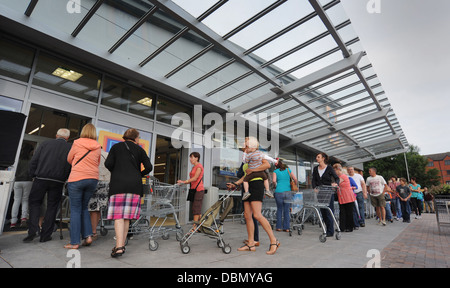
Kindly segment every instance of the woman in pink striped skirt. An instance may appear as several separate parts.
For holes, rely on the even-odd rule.
[[[123,135],[124,142],[118,143],[111,147],[107,158],[105,161],[105,166],[111,173],[111,178],[109,188],[109,194],[110,198],[107,216],[107,220],[114,220],[114,225],[116,237],[116,244],[112,251],[111,256],[116,257],[123,255],[125,252],[125,241],[129,228],[130,220],[137,219],[140,217],[140,199],[143,195],[142,177],[152,171],[152,166],[149,158],[144,150],[137,144],[139,141],[139,132],[135,129],[130,128]],[[141,171],[141,163],[145,168]]]

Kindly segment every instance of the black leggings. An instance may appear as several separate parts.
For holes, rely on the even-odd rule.
[[[420,216],[422,214],[423,206],[422,201],[417,198],[410,198],[411,200],[412,208],[416,215]]]

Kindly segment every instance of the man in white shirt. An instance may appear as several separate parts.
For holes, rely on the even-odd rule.
[[[365,208],[364,199],[367,199],[367,193],[366,184],[363,178],[360,174],[356,173],[355,172],[354,167],[350,166],[348,168],[347,166],[347,171],[350,177],[354,180],[357,185],[357,189],[353,191],[356,194],[357,208],[359,212],[359,222],[354,224],[359,224],[360,227],[365,227]]]
[[[366,184],[370,195],[371,203],[376,209],[376,213],[379,219],[379,224],[381,223],[384,227],[386,224],[385,220],[386,210],[385,211],[386,202],[384,196],[386,190],[389,189],[387,184],[385,180],[382,176],[376,174],[376,168],[370,168],[369,171],[370,176],[366,179]]]

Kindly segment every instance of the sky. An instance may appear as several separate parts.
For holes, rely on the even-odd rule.
[[[418,146],[422,155],[450,152],[450,75],[449,71],[450,63],[450,18],[448,14],[450,10],[450,0],[340,0],[375,70],[410,145]],[[367,7],[369,2],[373,4],[368,11]]]
[[[448,14],[450,10],[450,0],[340,0],[363,47],[381,83],[409,143],[418,147],[422,155],[450,152],[449,110],[450,104],[450,74],[447,69],[450,65],[450,18]],[[229,2],[204,21],[208,25],[213,25],[217,33],[226,32],[269,4],[274,0],[248,0],[239,2],[234,0]],[[263,19],[260,23],[266,23],[270,25],[263,29],[278,31],[294,18],[300,17],[292,11],[312,11],[308,1],[289,1]],[[205,0],[201,2],[194,0],[174,0],[180,5],[196,16],[215,3],[215,0]],[[252,42],[258,43],[258,33],[253,33],[252,28],[261,28],[260,24],[251,26],[230,39],[244,47]],[[309,57],[303,48],[300,54],[293,57]],[[308,37],[303,35],[288,35],[295,38]],[[299,31],[307,34],[311,27]],[[272,33],[267,30],[261,37]],[[316,36],[317,31],[309,31]],[[299,8],[298,3],[306,5]],[[237,2],[241,9],[236,9]],[[274,48],[267,44],[269,50]],[[322,0],[322,4],[330,1]],[[227,17],[223,15],[233,15],[233,17]],[[293,43],[302,42],[297,39]],[[277,61],[277,66],[283,65]],[[258,49],[258,53],[265,52]]]

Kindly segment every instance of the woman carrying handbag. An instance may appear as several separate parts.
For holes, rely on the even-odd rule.
[[[276,231],[281,231],[290,232],[290,209],[292,197],[292,192],[298,191],[297,182],[296,178],[286,164],[283,163],[282,160],[278,160],[276,167],[277,169],[273,173],[273,183],[275,187],[275,198],[277,207],[276,220]]]
[[[196,226],[195,222],[199,221],[201,217],[201,212],[203,199],[205,192],[203,181],[204,169],[201,163],[199,163],[200,159],[200,154],[197,152],[192,152],[189,156],[190,163],[194,166],[189,174],[190,179],[186,180],[178,180],[177,183],[180,184],[190,184],[191,189],[190,194],[194,194],[192,200],[192,196],[187,200],[192,202],[192,209],[193,219],[194,223],[191,231],[195,231]]]
[[[109,189],[109,204],[107,216],[107,220],[114,220],[114,225],[116,237],[116,244],[112,251],[111,256],[116,257],[123,255],[125,252],[125,242],[131,220],[139,219],[140,215],[140,204],[143,193],[142,177],[151,172],[153,167],[147,154],[138,144],[139,140],[139,133],[136,129],[130,128],[123,135],[124,142],[118,143],[111,147],[108,156],[105,161],[105,166],[111,173],[111,177]],[[145,167],[141,171],[141,165]]]

